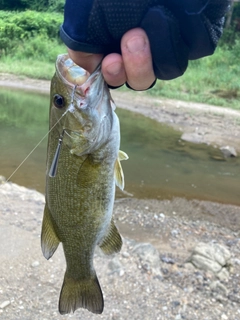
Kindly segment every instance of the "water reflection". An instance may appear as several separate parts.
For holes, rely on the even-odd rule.
[[[117,109],[121,125],[121,149],[129,154],[129,160],[122,163],[124,169],[126,184],[126,191],[137,197],[146,198],[170,198],[174,196],[178,196],[224,202],[240,205],[239,188],[239,159],[224,160],[218,150],[208,146],[186,143],[180,140],[180,134],[168,127],[149,119],[122,109]],[[8,177],[48,131],[48,108],[49,100],[47,96],[24,92],[0,89],[0,132],[1,136],[0,143],[1,152],[0,159],[0,174]],[[44,192],[46,152],[47,139],[46,138],[15,174],[11,180],[19,184]],[[119,191],[116,196],[124,196]]]

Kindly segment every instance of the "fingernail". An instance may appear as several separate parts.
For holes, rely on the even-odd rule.
[[[118,75],[120,73],[122,66],[122,64],[118,62],[114,63],[113,63],[106,68],[107,72],[111,75]]]
[[[127,41],[127,45],[126,43],[128,49],[130,53],[134,53],[142,51],[145,47],[146,46],[146,42],[144,38],[145,37],[134,37]]]

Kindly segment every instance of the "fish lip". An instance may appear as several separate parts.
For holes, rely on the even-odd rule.
[[[81,84],[78,85],[71,82],[67,80],[65,76],[62,74],[61,65],[62,61],[64,60],[71,59],[68,54],[62,54],[58,55],[55,66],[57,76],[59,76],[62,81],[70,88],[74,87],[75,86],[79,88],[80,88],[86,83],[89,83],[90,81],[90,87],[94,81],[95,83],[96,77],[97,79],[100,73],[101,75],[101,63],[98,65],[92,74],[90,74],[85,83]],[[85,69],[81,67],[78,67],[82,69],[87,73],[89,72]],[[82,95],[81,93],[80,95]],[[73,62],[74,64],[74,61]]]

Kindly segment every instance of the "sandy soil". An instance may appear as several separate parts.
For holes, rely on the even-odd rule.
[[[74,315],[60,316],[57,309],[59,292],[61,287],[65,266],[62,250],[60,248],[49,262],[42,257],[40,246],[41,221],[44,204],[44,196],[34,191],[9,183],[0,185],[0,319],[12,320],[21,319],[27,320],[74,319],[91,319],[120,320],[124,319],[163,320],[195,319],[208,320],[240,320],[240,235],[239,231],[240,221],[240,207],[179,198],[165,201],[124,198],[116,200],[114,208],[114,218],[124,238],[124,245],[121,253],[113,257],[105,257],[100,251],[96,251],[95,266],[104,293],[105,307],[103,315],[96,316],[84,310],[78,310]],[[229,145],[240,151],[240,112],[205,105],[166,100],[153,99],[142,93],[114,91],[113,96],[117,106],[139,112],[156,120],[170,125],[186,134],[195,134],[189,138],[202,138],[201,142],[222,146]],[[231,257],[227,263],[223,263],[220,273],[216,274],[207,268],[200,269],[187,262],[188,258],[196,245],[203,242],[211,246],[216,244],[223,246]],[[0,85],[5,86],[45,92],[49,92],[49,82],[32,80],[8,75],[0,75]],[[219,212],[224,218],[219,222]]]

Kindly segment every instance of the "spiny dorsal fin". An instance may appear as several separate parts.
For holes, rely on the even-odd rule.
[[[114,223],[112,219],[110,226],[108,233],[107,233],[102,242],[99,246],[106,255],[108,255],[119,252],[121,250],[122,244],[122,240],[121,236]]]
[[[54,228],[51,217],[48,207],[47,202],[44,209],[43,223],[42,221],[41,243],[41,246],[43,254],[46,259],[50,259],[56,250],[58,246],[60,241],[57,236],[55,231]]]
[[[120,150],[119,149],[118,157],[115,163],[115,168],[114,172],[116,185],[122,190],[124,189],[124,176],[123,171],[121,166],[120,161],[129,159],[128,158],[128,155],[124,152]]]

